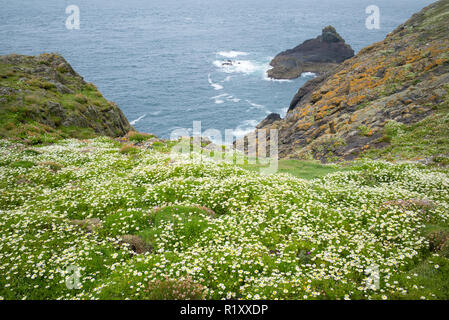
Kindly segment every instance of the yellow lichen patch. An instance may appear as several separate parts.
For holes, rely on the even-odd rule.
[[[377,79],[370,76],[368,76],[362,75],[362,77],[358,79],[354,79],[350,81],[350,93],[356,93],[377,87],[381,81]]]
[[[304,117],[309,114],[311,107],[311,105],[306,105],[300,113],[300,117]]]
[[[318,101],[322,98],[320,92],[317,91],[313,93],[311,97],[312,104],[313,103]]]
[[[326,124],[324,124],[320,126],[319,129],[321,131],[326,131],[324,130],[328,129],[328,125]]]
[[[299,123],[297,126],[298,130],[303,130],[305,131],[309,129],[312,125],[312,123],[308,122],[304,122],[306,123]]]
[[[324,109],[323,111],[319,111],[315,116],[315,120],[320,120],[324,118],[327,112]]]
[[[334,91],[330,91],[326,93],[323,97],[325,99],[330,99],[336,95],[336,92]]]
[[[431,60],[429,64],[428,64],[424,67],[424,71],[427,71],[433,69],[433,68],[443,64],[444,63],[449,59],[437,59],[435,60]]]
[[[353,113],[355,114],[352,114],[349,120],[349,123],[351,123],[355,122],[357,118],[357,114]]]

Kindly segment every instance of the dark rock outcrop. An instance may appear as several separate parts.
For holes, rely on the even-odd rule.
[[[297,93],[292,100],[289,107],[288,111],[292,111],[302,100],[305,100],[310,97],[314,90],[318,88],[324,83],[327,78],[326,74],[319,76],[307,82],[304,86],[299,89]]]
[[[354,51],[335,30],[331,25],[323,29],[321,35],[314,39],[308,40],[294,48],[280,53],[272,60],[270,64],[273,68],[267,71],[269,77],[276,79],[293,79],[298,77],[305,72],[311,72],[321,74],[326,72],[334,68],[340,63],[354,56]]]
[[[281,120],[281,118],[279,114],[275,113],[271,113],[260,123],[255,127],[258,129],[260,129],[270,125],[277,121]]]

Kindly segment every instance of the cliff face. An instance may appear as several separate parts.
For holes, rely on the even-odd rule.
[[[85,82],[81,76],[76,73],[63,57],[55,54],[42,54],[38,56],[7,55],[0,57],[0,137],[19,138],[37,143],[48,138],[57,138],[100,135],[113,136],[123,136],[132,128],[123,113],[113,102],[107,101],[93,84]]]
[[[304,72],[323,73],[332,69],[345,60],[354,56],[354,52],[352,49],[336,31],[332,26],[324,28],[321,35],[314,39],[308,40],[294,48],[280,53],[272,60],[270,64],[273,68],[267,71],[269,77],[277,79],[291,79],[299,77]]]
[[[355,57],[344,62],[332,72],[309,81],[297,94],[293,99],[285,119],[272,122],[263,128],[279,128],[280,157],[313,158],[328,161],[354,158],[373,149],[388,148],[397,133],[410,134],[408,141],[398,148],[416,149],[418,141],[425,143],[445,144],[441,150],[448,150],[448,121],[444,122],[448,115],[449,51],[449,0],[441,0],[427,7],[389,34],[384,41],[372,45],[364,49]],[[423,148],[423,153],[427,152],[429,148]],[[416,130],[421,130],[419,136]]]

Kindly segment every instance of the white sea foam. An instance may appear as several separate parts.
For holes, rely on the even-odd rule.
[[[216,96],[210,98],[212,99],[216,99],[229,96],[229,94],[225,93],[223,94],[218,95]]]
[[[236,103],[241,101],[241,99],[231,96],[228,96],[227,99],[229,101],[235,102]]]
[[[214,102],[217,104],[221,104],[225,102],[224,99],[231,101],[236,103],[241,101],[242,100],[226,93],[212,97],[210,98],[216,101]]]
[[[223,57],[230,58],[235,58],[239,56],[247,56],[248,54],[249,53],[245,52],[230,50],[232,51],[223,51],[217,52],[217,54]]]
[[[314,79],[317,75],[315,73],[311,72],[305,72],[301,74],[301,77],[304,78],[313,77]]]
[[[212,63],[216,66],[216,67],[220,69],[221,72],[228,73],[228,74],[235,73],[251,74],[262,69],[262,66],[256,64],[251,61],[247,60],[238,60],[232,61],[230,65],[229,62],[225,61],[217,60]]]
[[[218,84],[212,83],[211,86],[216,90],[222,90],[223,88],[224,87]]]
[[[211,78],[211,76],[209,73],[208,77],[208,81],[211,86],[216,90],[222,90],[223,88],[223,86],[219,84],[213,82]]]
[[[145,114],[141,116],[134,120],[130,122],[130,125],[134,125],[141,120],[147,115]]]
[[[265,106],[260,104],[255,103],[250,100],[244,100],[253,107],[256,108],[261,109],[265,108]]]
[[[252,107],[247,110],[248,112],[254,109],[258,109],[263,111],[267,114],[269,114],[272,112],[270,111],[269,111],[265,105],[258,104],[253,102],[250,100],[244,100]]]
[[[225,102],[223,99],[224,99],[224,98],[229,96],[229,94],[226,93],[212,97],[210,98],[216,101],[214,102],[217,104],[221,104]]]

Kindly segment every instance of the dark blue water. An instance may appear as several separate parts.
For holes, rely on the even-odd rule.
[[[192,128],[192,120],[202,120],[202,128],[233,129],[238,136],[250,129],[270,112],[284,113],[297,89],[306,81],[307,77],[288,82],[267,80],[265,75],[270,59],[282,50],[296,46],[307,39],[316,37],[324,26],[332,24],[356,51],[379,40],[432,0],[231,0],[135,0],[120,1],[104,0],[0,0],[0,54],[15,53],[34,55],[44,52],[57,52],[63,55],[86,80],[96,84],[105,97],[116,102],[130,119],[140,131],[151,132],[166,138],[175,127]],[[381,30],[368,30],[365,26],[365,7],[374,4],[381,8]],[[65,8],[72,4],[80,6],[81,30],[67,30]],[[222,67],[221,62],[229,59],[239,61],[236,67]]]

